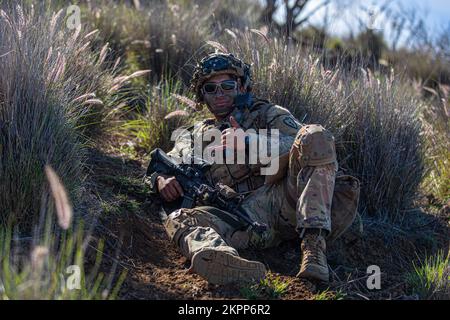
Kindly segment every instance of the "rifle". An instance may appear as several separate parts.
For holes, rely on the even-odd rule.
[[[232,214],[239,220],[251,226],[254,231],[260,234],[264,233],[267,229],[266,225],[253,221],[241,207],[243,196],[238,194],[231,198],[226,196],[226,192],[233,189],[219,183],[212,187],[205,177],[205,173],[211,165],[202,159],[199,159],[198,164],[188,164],[184,163],[178,164],[162,150],[156,147],[150,154],[151,160],[147,169],[146,176],[154,172],[158,172],[167,175],[174,176],[183,189],[184,194],[180,208],[191,208],[197,205],[206,205],[218,208]]]

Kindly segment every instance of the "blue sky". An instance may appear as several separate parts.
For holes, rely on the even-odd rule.
[[[375,29],[382,30],[389,41],[390,33],[390,28],[381,15],[377,15],[377,10],[382,4],[386,3],[386,0],[353,0],[332,0],[333,4],[316,12],[310,20],[311,24],[318,25],[322,24],[327,11],[332,22],[329,25],[328,32],[341,36],[348,34],[351,29],[356,33],[358,32],[358,18],[367,23],[372,23]],[[446,27],[450,27],[450,0],[430,0],[426,1],[414,0],[391,0],[389,6],[393,8],[400,6],[407,8],[411,8],[416,7],[419,15],[425,14],[425,23],[430,33],[434,31],[442,31]],[[311,11],[324,0],[311,0],[306,7],[305,12]],[[350,4],[345,10],[340,9],[334,4],[337,2]],[[375,14],[371,19],[366,10],[363,10],[362,7],[370,8]],[[278,12],[278,19],[284,16],[284,12]]]

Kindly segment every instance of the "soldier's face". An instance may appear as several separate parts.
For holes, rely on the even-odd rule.
[[[213,76],[204,82],[203,87],[203,93],[204,99],[209,108],[214,115],[219,118],[223,117],[229,114],[233,109],[234,99],[238,93],[238,90],[242,90],[244,89],[240,86],[240,82],[235,80],[232,76],[226,74]],[[229,83],[230,79],[232,81],[236,81],[236,86],[230,86]],[[215,92],[208,93],[208,91],[213,91],[210,89],[215,89]],[[223,85],[219,85],[225,81],[229,81]],[[205,88],[205,85],[209,86],[209,88]]]

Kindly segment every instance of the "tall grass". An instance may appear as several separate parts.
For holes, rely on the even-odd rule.
[[[261,30],[252,30],[241,32],[228,30],[217,40],[204,43],[210,52],[216,50],[234,53],[253,65],[254,94],[288,108],[304,123],[320,123],[332,131],[336,138],[340,166],[347,173],[357,176],[362,182],[360,210],[363,214],[387,216],[401,221],[406,211],[412,204],[424,173],[424,147],[421,135],[421,123],[417,117],[421,105],[407,84],[395,75],[394,71],[388,76],[375,73],[356,63],[349,68],[343,67],[327,71],[320,63],[321,57],[313,52],[296,45],[288,44],[275,38],[270,40]],[[162,125],[163,117],[174,109],[170,95],[165,93],[163,107],[139,115],[145,118],[142,129],[158,137],[165,136],[168,140],[167,127]],[[155,146],[163,141],[159,138],[151,138]],[[145,149],[152,146],[147,142],[142,142]],[[192,117],[187,122],[194,121]]]
[[[186,126],[192,124],[207,114],[196,109],[196,104],[190,99],[183,94],[190,94],[184,90],[181,81],[162,80],[158,85],[151,85],[142,90],[134,92],[135,98],[140,100],[142,104],[137,112],[132,104],[124,102],[122,106],[116,110],[111,115],[111,131],[116,133],[124,139],[128,139],[129,143],[129,154],[138,156],[148,154],[148,152],[156,147],[166,149],[170,149],[173,145],[173,141],[170,141],[172,131],[182,126]]]
[[[114,267],[107,273],[100,271],[103,256],[103,241],[94,243],[86,231],[83,223],[79,220],[77,224],[62,232],[56,229],[51,217],[52,213],[50,209],[44,214],[47,218],[46,225],[53,228],[47,227],[43,232],[47,235],[43,239],[39,238],[29,239],[14,235],[12,226],[0,227],[0,254],[1,258],[0,277],[0,300],[15,300],[34,299],[44,300],[115,299],[126,274],[122,272],[118,277]],[[98,251],[93,263],[86,268],[88,250]],[[28,242],[35,242],[34,246]]]
[[[99,270],[102,262],[103,243],[100,239],[94,248],[91,228],[87,229],[82,220],[72,221],[72,208],[64,187],[59,178],[51,168],[47,166],[46,171],[48,186],[43,194],[39,219],[39,223],[34,226],[34,236],[22,236],[14,225],[0,226],[0,300],[46,299],[115,299],[126,274],[124,272],[117,278],[115,264],[107,276]],[[86,271],[87,253],[92,247],[98,252]]]
[[[178,3],[169,4],[165,2],[154,2],[147,4],[142,2],[143,7],[138,10],[123,3],[114,3],[110,1],[94,1],[90,10],[86,11],[86,18],[94,27],[100,29],[105,40],[110,42],[116,53],[123,56],[128,63],[127,67],[133,70],[139,67],[152,70],[150,75],[155,82],[160,81],[165,74],[178,74],[187,79],[190,68],[186,64],[186,57],[192,56],[195,52],[209,36],[209,31],[205,22],[212,13],[198,7],[187,4],[182,8]]]
[[[81,135],[87,131],[83,130],[93,119],[91,115],[99,112],[99,108],[104,103],[98,98],[107,94],[113,83],[113,75],[102,67],[108,47],[94,54],[90,48],[90,41],[93,34],[80,29],[72,30],[66,27],[64,10],[54,13],[49,12],[43,5],[23,6],[6,3],[0,7],[0,153],[0,223],[5,225],[10,223],[28,232],[38,213],[42,191],[43,167],[46,163],[52,164],[63,180],[72,199],[77,199],[77,190],[83,178],[82,167],[84,156]]]
[[[436,90],[426,87],[425,88],[431,96],[427,100],[422,109],[421,118],[424,128],[424,135],[426,138],[427,170],[423,185],[425,190],[433,195],[443,203],[450,201],[450,110],[449,105],[450,99],[449,95],[450,91],[450,87],[441,85]],[[421,90],[421,85],[416,86],[417,90]]]
[[[245,27],[257,18],[254,14],[255,3],[251,1],[236,0],[224,1],[217,0],[208,2],[175,0],[171,1],[141,1],[139,7],[132,6],[120,1],[103,0],[91,1],[85,12],[85,18],[93,28],[99,29],[104,40],[110,43],[115,53],[124,57],[127,67],[133,72],[139,69],[151,69],[150,78],[156,83],[173,76],[182,80],[186,85],[189,81],[195,64],[195,58],[201,55],[206,41],[217,37],[225,28],[233,26]]]
[[[332,131],[336,138],[338,157],[341,167],[361,180],[362,186],[360,210],[364,213],[372,214],[386,214],[392,217],[402,217],[402,211],[411,205],[423,175],[424,149],[420,135],[421,126],[417,117],[420,105],[406,84],[392,72],[390,76],[376,74],[357,63],[350,67],[327,70],[319,63],[320,57],[298,45],[289,45],[277,39],[269,39],[258,30],[229,37],[222,42],[225,48],[252,63],[255,81],[255,93],[289,109],[304,123],[320,123]]]

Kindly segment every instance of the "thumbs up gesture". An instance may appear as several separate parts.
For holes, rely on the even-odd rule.
[[[229,116],[229,120],[231,127],[226,129],[222,131],[221,140],[221,145],[213,148],[216,150],[228,150],[236,152],[245,152],[245,140],[246,134],[233,116]]]

